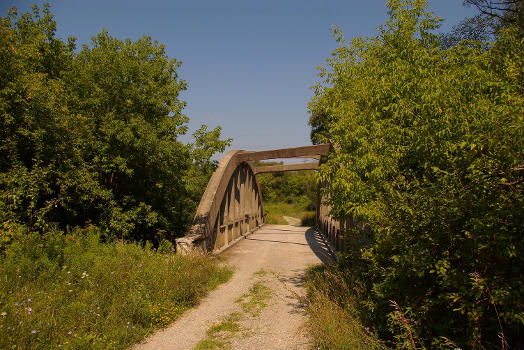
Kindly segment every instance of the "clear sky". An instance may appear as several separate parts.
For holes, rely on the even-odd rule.
[[[165,45],[168,55],[184,62],[179,72],[181,78],[187,81],[189,88],[181,97],[188,103],[184,113],[190,117],[190,133],[204,123],[212,127],[219,125],[223,127],[223,135],[234,139],[231,149],[257,150],[310,145],[307,104],[312,95],[311,86],[318,81],[316,67],[322,64],[336,46],[330,30],[332,25],[339,25],[348,39],[358,36],[374,36],[378,26],[384,24],[387,16],[385,0],[175,0],[168,1],[150,0],[48,0],[57,23],[57,35],[64,38],[75,36],[80,44],[89,43],[92,36],[106,28],[113,37],[136,39],[146,34]],[[462,7],[462,0],[430,0],[430,9],[444,19],[441,30],[446,31],[465,17],[474,14],[474,8]],[[16,6],[20,13],[28,11],[33,2],[41,6],[45,1],[0,0],[0,10],[3,17],[11,6]]]

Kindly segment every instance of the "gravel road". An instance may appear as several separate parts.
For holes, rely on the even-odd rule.
[[[231,315],[235,315],[239,331],[215,334],[212,340],[220,342],[230,349],[307,349],[311,347],[304,324],[307,319],[303,307],[299,302],[298,297],[304,294],[304,271],[308,266],[324,262],[329,262],[331,257],[321,238],[311,228],[285,225],[266,225],[239,242],[222,254],[226,263],[234,269],[234,274],[230,281],[220,286],[209,294],[198,306],[188,311],[179,319],[167,328],[154,334],[143,343],[135,346],[133,350],[194,349],[210,336],[209,329]],[[255,305],[260,309],[255,313],[246,312],[241,297],[249,294],[255,284],[263,284],[270,295],[267,300]]]

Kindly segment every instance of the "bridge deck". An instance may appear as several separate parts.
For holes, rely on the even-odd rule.
[[[198,342],[206,338],[206,331],[214,322],[223,320],[225,316],[238,311],[241,315],[239,323],[246,332],[240,332],[230,340],[233,349],[302,349],[311,348],[305,333],[305,328],[300,326],[306,321],[304,311],[294,294],[304,295],[303,272],[310,265],[330,261],[330,255],[322,240],[311,228],[286,225],[265,225],[253,234],[242,240],[222,254],[235,271],[231,281],[222,285],[205,298],[199,306],[187,312],[176,322],[168,328],[157,333],[135,349],[193,349]],[[243,295],[258,281],[270,288],[272,297],[259,315],[254,316],[244,312],[237,301]]]

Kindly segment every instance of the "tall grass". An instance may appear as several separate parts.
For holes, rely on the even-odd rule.
[[[170,244],[165,242],[158,251],[148,245],[144,247],[133,243],[101,243],[99,230],[93,227],[83,230],[76,230],[66,235],[55,229],[43,235],[26,232],[10,233],[12,242],[4,245],[0,255],[0,349],[90,349],[123,349],[143,339],[154,330],[165,326],[177,318],[183,311],[197,303],[204,294],[231,276],[231,271],[218,265],[216,260],[207,256],[185,256],[175,255]]]
[[[280,224],[285,225],[289,223],[282,216],[288,216],[297,218],[301,220],[303,226],[314,226],[314,212],[308,209],[307,203],[299,202],[293,202],[289,203],[285,202],[264,202],[264,208],[267,214],[266,222],[269,224]]]
[[[373,330],[364,325],[358,316],[355,294],[347,284],[336,267],[323,265],[319,265],[308,270],[306,276],[307,295],[304,302],[309,316],[308,328],[317,349],[358,350],[384,350],[388,348],[378,339]]]

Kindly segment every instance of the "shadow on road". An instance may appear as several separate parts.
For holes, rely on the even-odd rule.
[[[270,242],[287,244],[300,245],[301,245],[305,246],[309,244],[303,243],[293,242],[276,240],[264,239],[247,237],[246,240],[261,241]],[[266,233],[263,234],[266,235]]]

